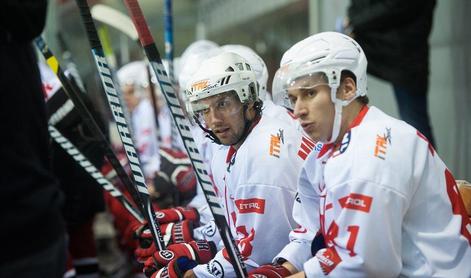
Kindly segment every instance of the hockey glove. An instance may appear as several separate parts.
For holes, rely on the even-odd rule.
[[[168,265],[153,273],[150,277],[153,278],[179,278],[184,276],[185,272],[192,269],[198,265],[195,261],[191,260],[186,257],[181,257],[179,258],[171,261]],[[147,272],[146,275],[148,275]]]
[[[189,242],[193,240],[193,226],[191,221],[187,220],[182,221],[177,223],[172,223],[162,224],[160,227],[163,234],[164,241],[165,245],[178,243],[182,243]],[[137,232],[137,236],[139,241],[139,244],[134,253],[135,253],[136,259],[140,262],[144,262],[157,251],[152,239],[152,235],[149,229],[145,229],[144,230],[142,226]]]
[[[215,255],[217,251],[215,244],[212,242],[208,242],[204,240],[199,240],[197,241],[192,241],[188,243],[183,243],[170,245],[167,250],[158,251],[154,253],[152,257],[148,258],[144,265],[144,271],[146,274],[155,272],[157,270],[169,265],[170,262],[181,257],[186,257],[198,263],[208,263]]]
[[[199,220],[199,215],[198,211],[194,208],[175,207],[177,208],[172,208],[160,210],[156,212],[156,217],[159,223],[161,224],[173,222],[176,222],[184,220],[190,220],[194,222],[192,223],[197,223]]]
[[[287,277],[291,275],[290,271],[284,267],[280,265],[274,264],[270,264],[268,265],[263,265],[249,272],[249,278],[263,277],[272,278],[276,278]]]

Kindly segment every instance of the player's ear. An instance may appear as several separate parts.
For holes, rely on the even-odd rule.
[[[353,78],[349,77],[345,77],[347,78],[344,78],[339,88],[337,93],[337,97],[343,100],[349,100],[353,99],[356,95],[356,84]]]

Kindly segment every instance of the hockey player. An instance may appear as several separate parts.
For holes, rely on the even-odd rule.
[[[262,114],[262,102],[258,99],[255,75],[245,59],[235,53],[222,53],[203,62],[197,73],[193,77],[187,90],[190,114],[213,139],[215,143],[223,145],[215,151],[211,165],[215,184],[226,212],[226,218],[234,236],[239,243],[239,250],[249,270],[270,261],[288,241],[288,232],[294,227],[291,213],[294,200],[297,175],[303,160],[298,153],[302,138],[301,134],[294,126]],[[235,277],[235,271],[223,249],[206,265],[201,264],[189,271],[187,265],[180,265],[179,260],[171,262],[169,266],[156,272],[155,277],[159,277],[165,273],[170,273],[170,277],[181,275],[187,270],[184,277]]]
[[[306,224],[313,230],[319,227],[324,236],[326,247],[320,250],[299,269],[298,277],[398,277],[471,277],[471,224],[466,214],[453,176],[425,137],[410,125],[386,115],[376,107],[368,107],[366,73],[367,61],[362,49],[353,39],[338,33],[327,32],[311,36],[297,43],[284,54],[279,76],[294,107],[294,112],[304,129],[312,139],[325,143],[316,158],[308,161],[305,168],[310,170],[308,183],[300,183],[298,190],[303,209],[313,217]],[[317,216],[312,215],[314,211],[320,212]]]

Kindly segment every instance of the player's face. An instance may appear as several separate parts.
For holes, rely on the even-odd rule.
[[[298,118],[303,129],[315,142],[326,142],[331,138],[335,109],[330,97],[331,90],[329,86],[323,81],[311,76],[303,77],[304,80],[297,80],[298,85],[291,88],[288,87],[288,96],[294,108],[294,113]],[[300,82],[302,85],[298,86]]]
[[[134,86],[132,85],[127,84],[122,87],[123,97],[129,111],[132,112],[139,102],[139,98],[136,96],[135,95],[134,90]]]
[[[233,145],[237,143],[243,134],[245,124],[243,112],[243,106],[234,92],[228,92],[200,100],[198,105],[205,108],[199,111],[197,116],[203,123],[208,128],[213,131],[216,137],[220,140],[223,145]]]

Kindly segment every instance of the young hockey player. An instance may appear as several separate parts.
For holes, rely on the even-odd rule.
[[[325,240],[326,248],[321,249],[299,269],[298,277],[398,277],[467,277],[471,276],[471,224],[466,213],[453,176],[425,137],[410,125],[386,115],[376,107],[368,107],[366,73],[367,61],[362,49],[353,39],[338,33],[327,32],[314,35],[296,44],[284,54],[279,75],[303,129],[313,140],[325,143],[315,159],[309,160],[305,166],[308,171],[309,182],[300,182],[298,189],[302,207],[312,218],[305,223],[313,230],[320,228]]]

